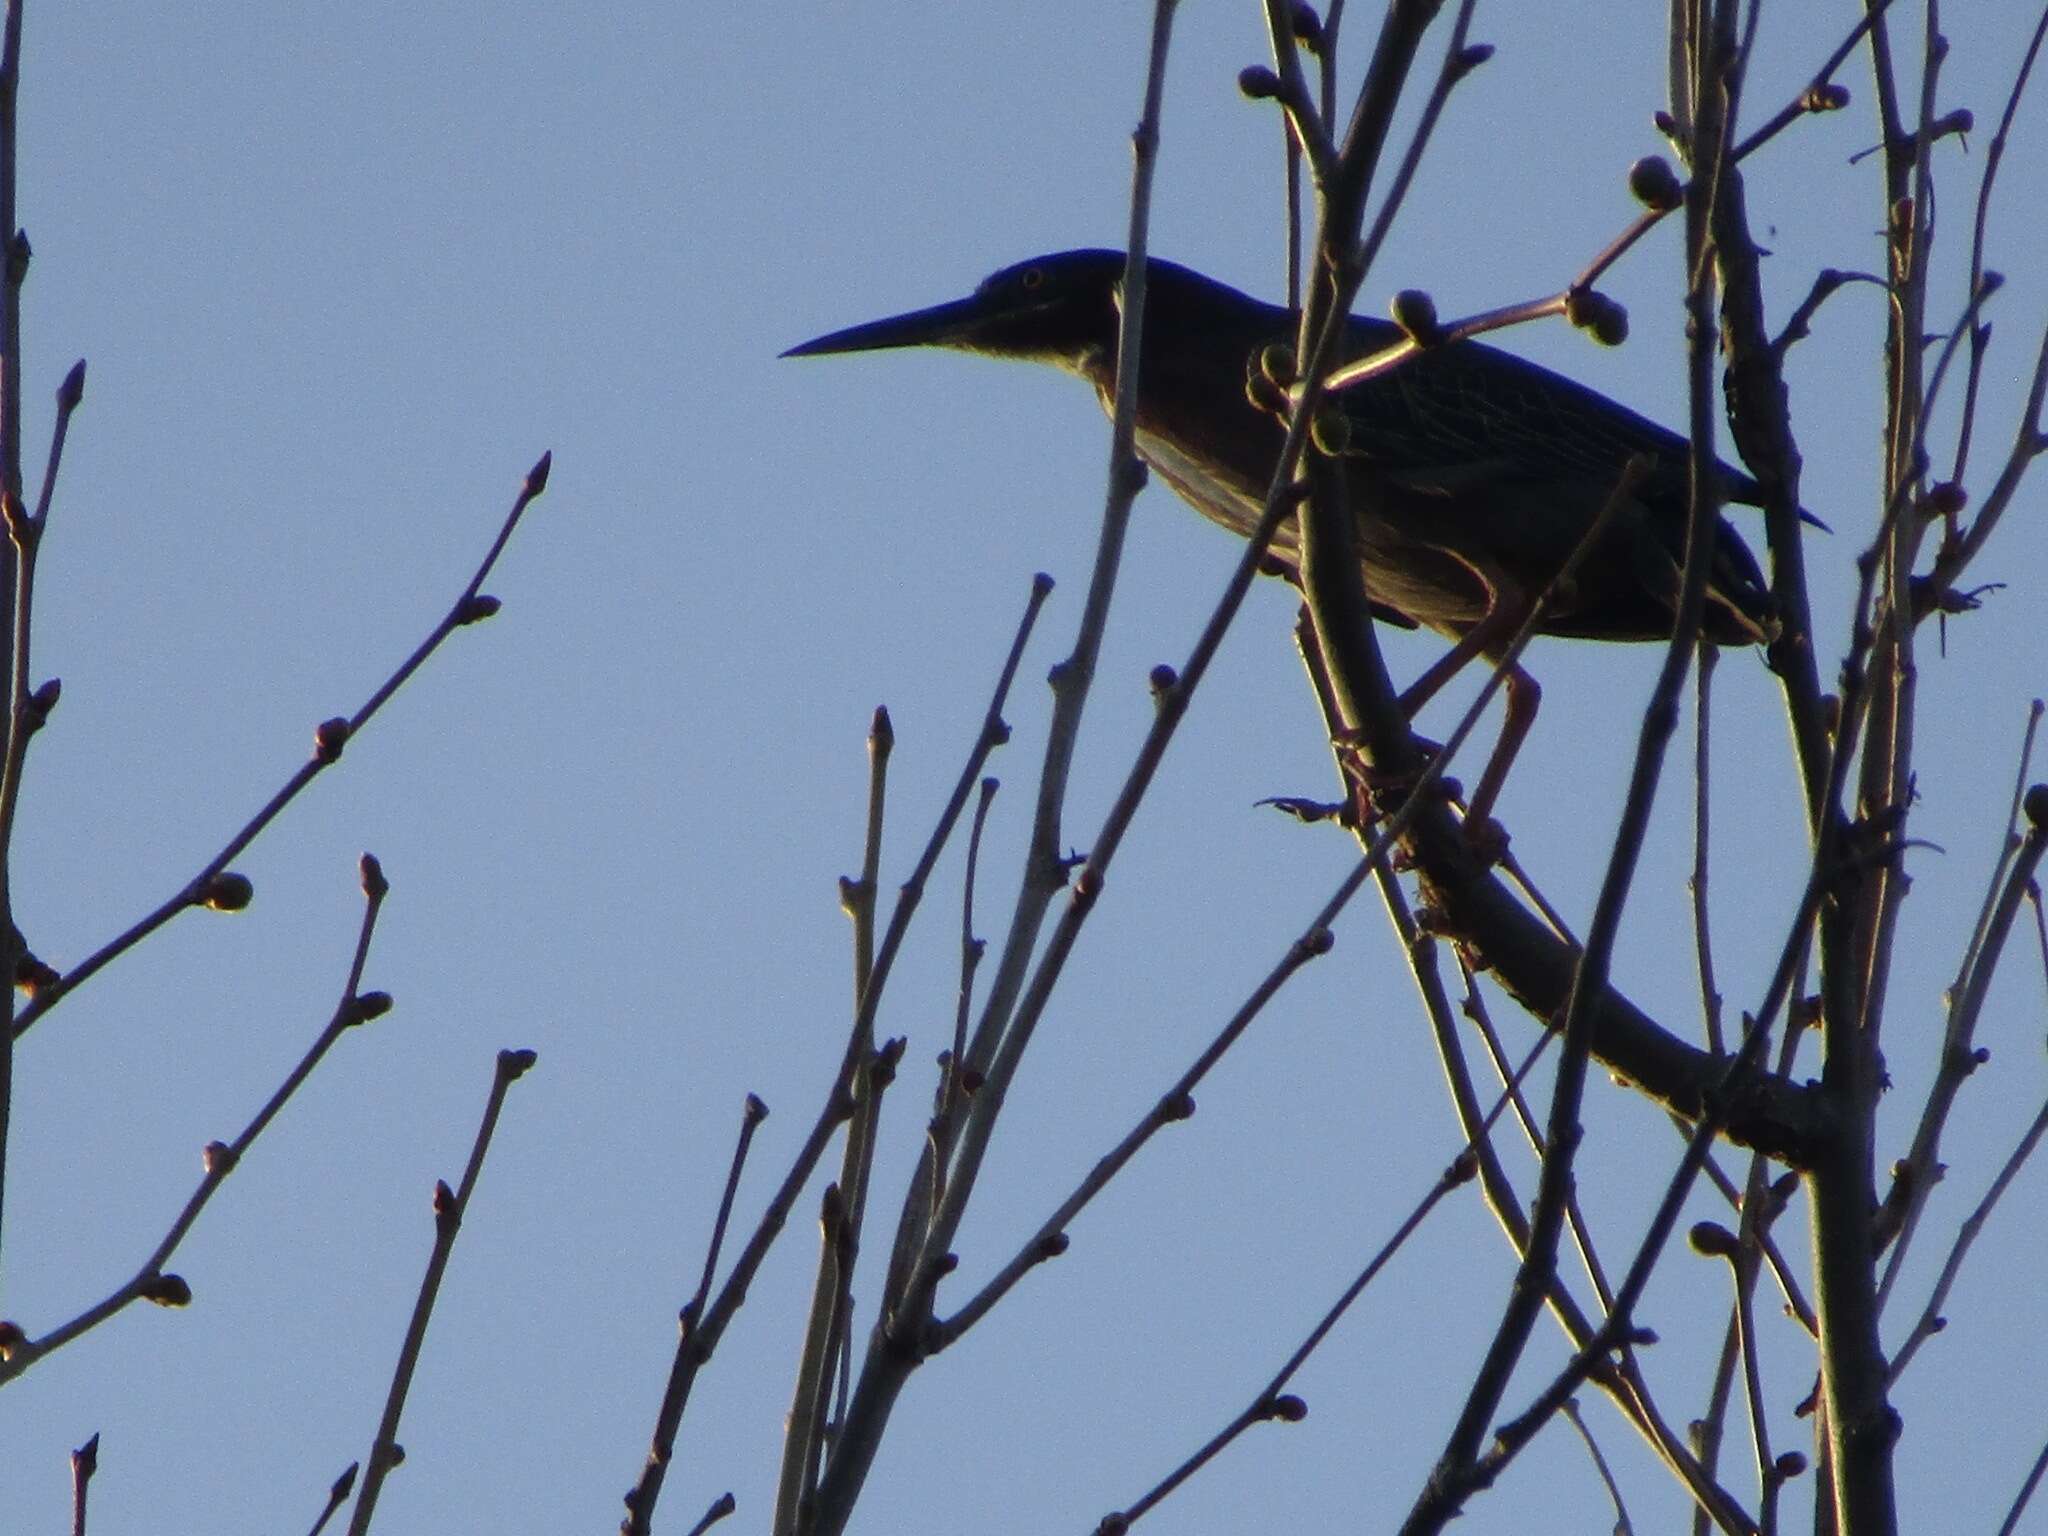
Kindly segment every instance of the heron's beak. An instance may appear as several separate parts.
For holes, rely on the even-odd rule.
[[[924,346],[972,348],[982,329],[991,318],[988,307],[978,295],[842,329],[789,348],[780,355],[785,358]]]

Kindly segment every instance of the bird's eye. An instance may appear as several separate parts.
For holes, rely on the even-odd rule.
[[[1039,289],[1044,284],[1044,275],[1041,269],[1032,266],[1023,271],[1018,278],[1019,286],[1026,292],[1033,292]]]

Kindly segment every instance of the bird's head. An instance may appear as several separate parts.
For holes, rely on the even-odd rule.
[[[1103,370],[1116,344],[1119,292],[1126,258],[1122,251],[1089,249],[1050,254],[1005,267],[984,280],[969,297],[840,330],[788,349],[782,356],[795,357],[916,346],[936,346],[1006,358],[1047,363],[1084,375]]]

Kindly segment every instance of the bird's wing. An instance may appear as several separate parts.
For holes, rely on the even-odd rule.
[[[1537,482],[1613,480],[1631,455],[1645,454],[1655,459],[1650,496],[1658,500],[1666,482],[1682,486],[1688,446],[1685,438],[1574,381],[1521,359],[1472,342],[1429,353],[1341,394],[1351,448],[1419,490],[1439,482],[1447,492],[1508,478]],[[1753,489],[1745,477],[1723,465],[1731,496]]]

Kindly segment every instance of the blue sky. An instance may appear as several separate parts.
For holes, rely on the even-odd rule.
[[[374,849],[393,882],[367,975],[398,1007],[342,1045],[232,1179],[174,1263],[198,1295],[184,1312],[136,1308],[0,1393],[0,1501],[24,1531],[66,1518],[69,1448],[103,1433],[94,1532],[294,1529],[367,1442],[429,1242],[432,1180],[457,1176],[500,1046],[540,1052],[512,1097],[431,1331],[379,1529],[607,1529],[637,1468],[747,1091],[771,1104],[739,1210],[752,1213],[812,1119],[848,1018],[850,963],[835,881],[859,862],[868,715],[887,702],[897,729],[884,887],[906,874],[977,724],[1033,572],[1060,580],[1015,694],[977,913],[999,938],[1046,720],[1043,672],[1070,640],[1092,551],[1108,431],[1087,391],[1056,374],[934,354],[781,363],[780,349],[827,329],[956,295],[1008,260],[1121,238],[1148,17],[1141,7],[793,8],[743,17],[667,6],[148,7],[30,8],[25,41],[21,215],[36,250],[24,321],[29,460],[39,463],[62,370],[90,359],[39,576],[34,663],[65,695],[32,754],[13,874],[30,942],[63,967],[179,886],[301,760],[316,721],[354,709],[458,592],[533,459],[552,448],[554,479],[491,582],[504,613],[456,639],[242,863],[258,899],[237,918],[192,913],[50,1014],[19,1052],[1,1313],[40,1331],[100,1296],[146,1254],[199,1175],[199,1147],[240,1128],[327,1018],[354,942],[357,854]],[[1200,1106],[1073,1227],[1074,1248],[911,1384],[855,1530],[1083,1530],[1142,1491],[1230,1416],[1424,1191],[1458,1143],[1412,988],[1369,896],[1199,1095]],[[961,1250],[962,1290],[997,1266],[1219,1026],[1350,865],[1349,843],[1253,807],[1262,795],[1328,791],[1329,758],[1291,647],[1286,591],[1266,583],[1246,607],[1163,772],[1018,1085]],[[1623,173],[1655,140],[1663,38],[1640,7],[1604,2],[1567,27],[1547,7],[1482,7],[1474,35],[1499,51],[1458,93],[1362,305],[1419,285],[1450,315],[1554,290],[1632,216]],[[1414,1497],[1496,1313],[1512,1265],[1476,1198],[1444,1209],[1308,1370],[1306,1422],[1256,1433],[1148,1520],[1163,1533],[1386,1523]],[[2017,503],[1980,574],[2007,587],[1923,652],[1922,838],[1891,1027],[1886,1158],[1901,1151],[2009,798],[2027,702],[2048,686],[2040,624],[2048,557],[2037,489]],[[1992,1529],[2044,1433],[2041,1171],[2032,1169],[1975,1251],[1942,1336],[1901,1384],[1905,1527]],[[1153,248],[1269,297],[1281,284],[1277,122],[1234,84],[1265,53],[1255,6],[1186,9],[1168,90]],[[1589,914],[1656,651],[1548,642],[1533,653],[1545,706],[1500,807],[1519,854],[1572,921]],[[1716,954],[1731,1009],[1758,1000],[1805,869],[1781,709],[1758,656],[1733,653],[1716,677]],[[1231,541],[1158,488],[1140,500],[1066,831],[1084,847],[1150,718],[1146,670],[1183,657],[1236,553]],[[731,1487],[750,1530],[765,1523],[814,1243],[810,1196],[701,1387],[662,1510],[674,1530]],[[1882,313],[1872,288],[1835,297],[1790,369],[1810,505],[1837,529],[1809,543],[1825,644],[1842,645],[1854,556],[1874,527]],[[1800,123],[1748,167],[1777,320],[1824,266],[1873,269],[1882,257],[1867,66],[1856,60],[1849,112]],[[2040,968],[2015,946],[1906,1289],[1912,1303],[2041,1092]],[[1677,230],[1659,230],[1614,274],[1634,334],[1612,353],[1553,322],[1507,342],[1668,423],[1684,419]],[[2002,452],[2048,305],[2033,219],[2048,149],[2038,97],[2007,157],[1990,262],[2004,271],[1977,481]],[[951,1022],[959,852],[944,863],[880,1027],[910,1040],[877,1188],[900,1188]],[[1673,763],[1616,974],[1647,1007],[1690,1027],[1688,780]],[[1645,1102],[1595,1081],[1584,1191],[1610,1265],[1623,1262],[1680,1146]],[[1560,1424],[1463,1523],[1472,1532],[1586,1530],[1605,1513],[1587,1458]],[[1672,1416],[1695,1412],[1724,1305],[1718,1271],[1678,1255],[1645,1306]],[[2006,5],[1956,15],[1942,101],[1995,120],[2030,19]],[[1767,12],[1750,120],[1793,96],[1853,16]],[[1983,135],[1945,146],[1938,315],[1951,317]],[[1670,1529],[1680,1503],[1609,1410],[1587,1403],[1641,1529]],[[1776,1443],[1804,1449],[1805,1357],[1782,1339]],[[1440,642],[1390,637],[1396,676],[1420,671]],[[1544,1331],[1515,1403],[1562,1357]]]

